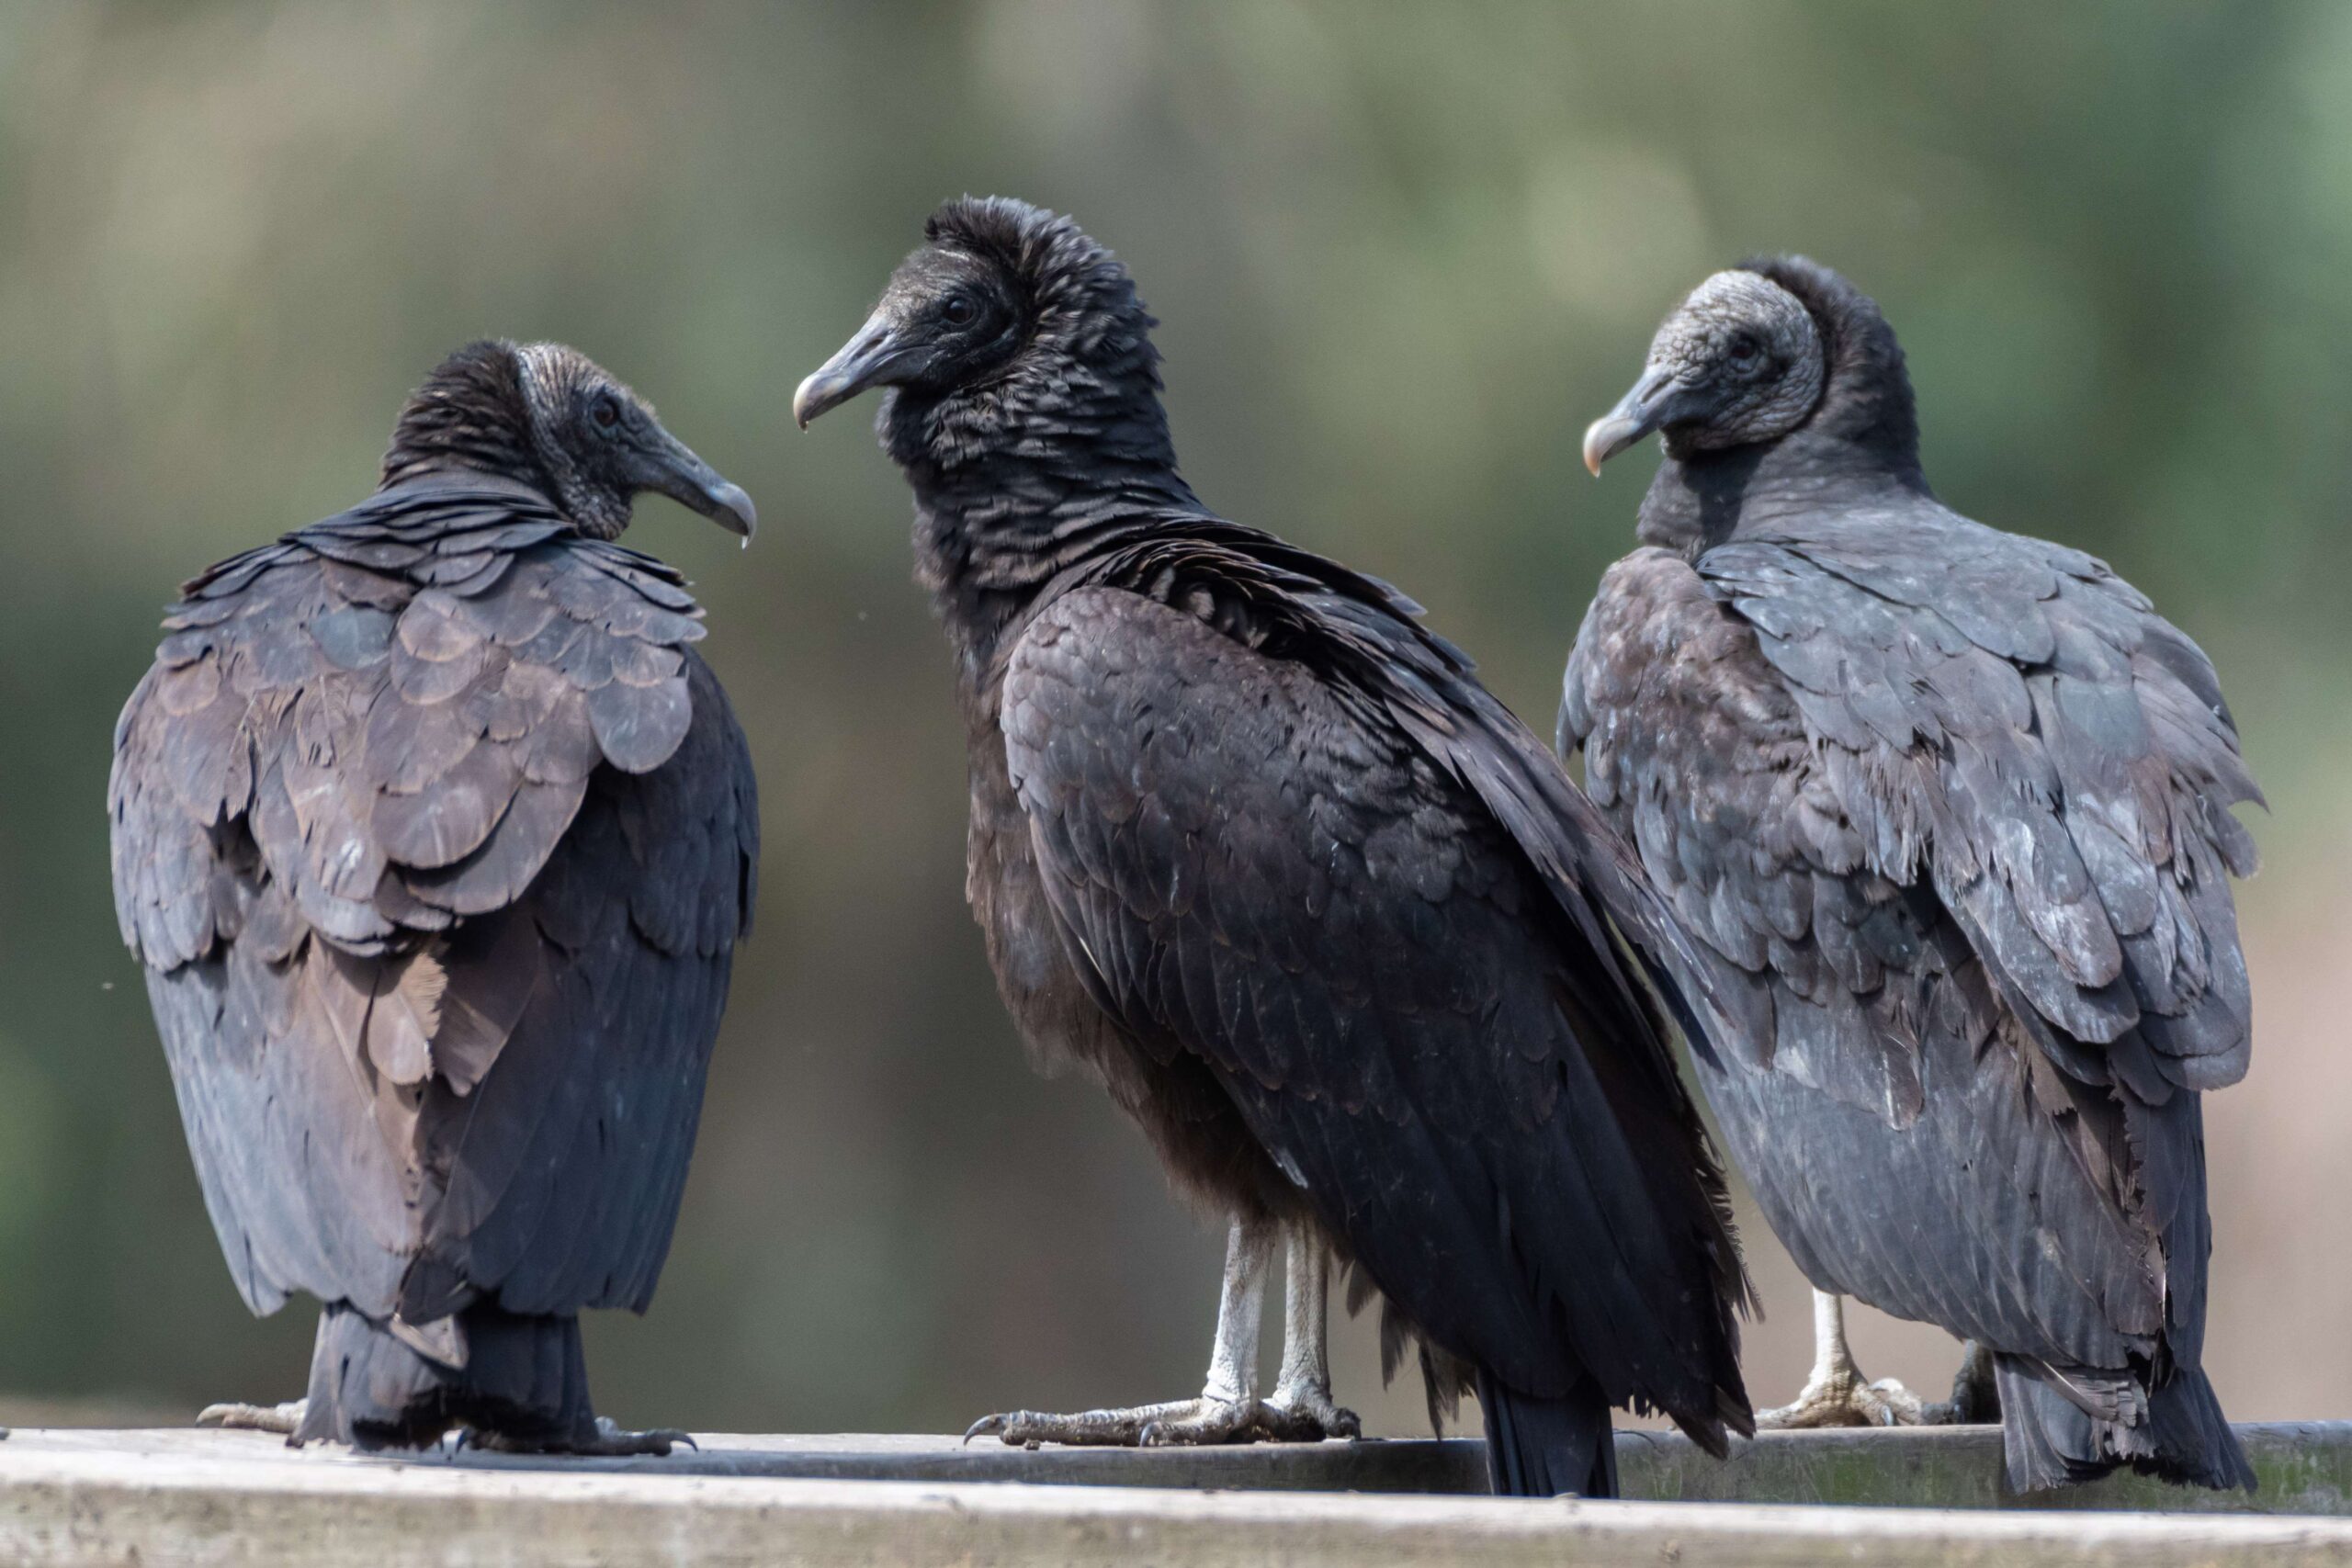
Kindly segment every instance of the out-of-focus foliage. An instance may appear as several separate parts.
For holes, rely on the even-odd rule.
[[[2352,9],[2313,5],[1138,6],[1073,3],[766,6],[17,5],[0,18],[0,1388],[168,1408],[293,1393],[307,1356],[307,1314],[252,1324],[230,1290],[189,1170],[138,976],[113,932],[101,807],[109,728],[178,577],[363,493],[401,395],[449,346],[481,333],[571,340],[657,400],[670,426],[757,497],[766,526],[752,550],[656,501],[630,537],[696,576],[765,786],[765,910],[736,987],[671,1270],[650,1317],[591,1329],[603,1403],[625,1420],[736,1428],[946,1427],[987,1408],[1170,1396],[1198,1382],[1220,1240],[1170,1202],[1142,1145],[1089,1085],[1030,1077],[961,908],[963,782],[944,651],[906,573],[907,497],[852,411],[798,435],[786,414],[793,384],[847,335],[938,197],[993,190],[1071,210],[1129,259],[1160,315],[1179,450],[1213,503],[1399,581],[1539,728],[1594,578],[1624,547],[1646,460],[1584,476],[1576,436],[1636,373],[1650,327],[1703,274],[1759,248],[1804,249],[1849,272],[1888,307],[1920,384],[1930,477],[1965,512],[2107,556],[2215,653],[2277,815],[2255,824],[2274,869],[2244,895],[2262,1028],[2252,1080],[2211,1102],[2218,1240],[2209,1365],[2239,1418],[2352,1410],[2343,1114],[2352,1089],[2338,997],[2352,963]],[[1772,1314],[1749,1341],[1759,1404],[1801,1378],[1807,1316],[1789,1263],[1757,1224],[1749,1243]],[[1340,1392],[1392,1431],[1414,1425],[1415,1393],[1378,1397],[1368,1329],[1341,1331]],[[1879,1323],[1859,1331],[1872,1367],[1939,1387],[1949,1342]]]

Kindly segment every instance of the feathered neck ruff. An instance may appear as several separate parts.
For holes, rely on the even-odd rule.
[[[483,339],[458,348],[430,374],[403,406],[380,468],[379,490],[452,467],[481,471],[522,483],[553,499],[558,493],[557,484],[531,435],[531,401],[514,344]]]
[[[1881,486],[1921,496],[1930,493],[1920,463],[1916,403],[1900,344],[1877,304],[1839,274],[1803,256],[1757,258],[1740,264],[1790,292],[1804,305],[1821,338],[1826,372],[1820,399],[1803,424],[1776,441],[1666,458],[1642,503],[1638,533],[1643,541],[1695,555],[1745,530],[1769,529],[1781,517],[1818,505],[1823,486],[1834,479],[1859,496]]]
[[[1093,553],[1205,512],[1180,475],[1161,400],[1162,387],[1149,315],[1123,264],[1069,219],[1006,198],[964,198],[944,204],[926,223],[926,242],[983,262],[1006,287],[1022,316],[1018,342],[1004,360],[982,375],[942,391],[899,387],[887,394],[876,421],[882,445],[906,473],[916,496],[918,575],[968,660],[983,660],[996,636],[1051,578]]]

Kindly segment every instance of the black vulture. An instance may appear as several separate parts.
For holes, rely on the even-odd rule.
[[[1475,1382],[1498,1492],[1612,1492],[1611,1404],[1662,1409],[1713,1452],[1752,1424],[1736,1364],[1736,1312],[1747,1292],[1719,1172],[1639,971],[1612,943],[1611,919],[1644,942],[1673,938],[1630,857],[1549,754],[1388,586],[1208,511],[1177,472],[1147,314],[1123,265],[1069,220],[1012,200],[961,198],[940,208],[863,330],[797,390],[801,424],[871,386],[887,386],[878,434],[915,491],[917,569],[952,643],[969,749],[968,895],[1006,1005],[1041,1058],[1090,1069],[1148,1135],[1177,1187],[1233,1221],[1215,1351],[1200,1399],[1070,1416],[1013,1411],[975,1425],[1011,1442],[1200,1442],[1354,1435],[1359,1423],[1333,1402],[1324,1351],[1326,1272],[1334,1253],[1386,1298],[1388,1364],[1416,1337],[1433,1406]],[[1261,1291],[1277,1243],[1287,1247],[1286,1342],[1278,1387],[1261,1401],[1256,1363]]]
[[[1794,1426],[2001,1416],[2009,1483],[2021,1491],[2089,1478],[2124,1465],[2180,1483],[2250,1487],[2254,1479],[2201,1366],[2210,1239],[2199,1094],[2237,1081],[2248,1063],[2250,996],[2227,877],[2255,870],[2256,847],[2230,807],[2260,799],[2206,656],[2105,564],[2070,547],[1984,527],[1939,503],[1922,475],[1913,395],[1894,334],[1874,303],[1833,272],[1803,259],[1769,259],[1708,278],[1660,328],[1639,383],[1584,439],[1590,468],[1656,430],[1667,457],[1639,511],[1639,549],[1610,569],[1579,633],[1566,677],[1561,746],[1582,748],[1589,794],[1634,841],[1651,877],[1707,948],[1738,1028],[1694,1051],[1704,1089],[1767,1218],[1816,1289],[1820,1360],[1798,1404],[1760,1419]],[[1839,1295],[1947,1328],[1972,1343],[1952,1408],[1924,1407],[1897,1385],[1866,1383],[1844,1349]]]
[[[663,429],[631,391],[569,347],[478,342],[449,356],[406,403],[371,497],[191,581],[118,726],[109,795],[115,891],[123,936],[143,966],[204,1198],[239,1292],[258,1315],[302,1290],[323,1303],[306,1403],[220,1409],[229,1421],[368,1446],[424,1446],[457,1427],[494,1446],[560,1451],[664,1452],[676,1433],[623,1433],[591,1410],[577,1314],[584,1307],[647,1307],[673,1231],[736,945],[750,922],[758,849],[755,784],[742,734],[696,642],[701,613],[675,571],[616,543],[640,491],[666,494],[749,539],[752,503]]]

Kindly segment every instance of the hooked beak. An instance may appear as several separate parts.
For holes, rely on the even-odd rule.
[[[685,446],[662,430],[652,451],[644,453],[639,477],[642,489],[663,494],[748,541],[757,528],[756,508],[746,491],[725,479]]]
[[[1698,411],[1687,406],[1690,395],[1678,385],[1670,368],[1650,368],[1608,414],[1589,425],[1583,438],[1582,455],[1587,468],[1597,478],[1606,460],[1657,431]]]
[[[848,343],[799,385],[793,400],[793,414],[797,424],[804,430],[812,420],[886,378],[910,355],[910,348],[897,338],[895,325],[883,311],[876,310]]]

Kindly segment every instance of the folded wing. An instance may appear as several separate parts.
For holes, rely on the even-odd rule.
[[[1736,1252],[1692,1156],[1700,1148],[1660,1036],[1589,907],[1573,914],[1459,767],[1511,768],[1476,736],[1481,718],[1434,683],[1414,697],[1386,680],[1351,680],[1363,637],[1419,635],[1376,613],[1313,624],[1316,598],[1252,597],[1253,563],[1195,556],[1129,574],[1151,592],[1103,586],[1066,593],[1038,616],[1009,656],[1002,719],[1010,766],[1057,920],[1095,998],[1151,1051],[1207,1061],[1260,1140],[1395,1303],[1438,1344],[1535,1394],[1560,1393],[1589,1370],[1616,1401],[1660,1405],[1718,1443],[1724,1416],[1745,1419],[1731,1350]],[[1434,756],[1416,737],[1437,725],[1454,752]]]
[[[196,579],[119,724],[110,794],[118,914],[148,976],[208,1203],[247,1303],[266,1312],[294,1289],[424,1322],[488,1291],[523,1311],[642,1302],[666,1244],[734,942],[750,912],[757,815],[748,756],[719,687],[693,650],[699,614],[676,576],[647,557],[580,537],[536,494],[488,479],[408,484]]]

